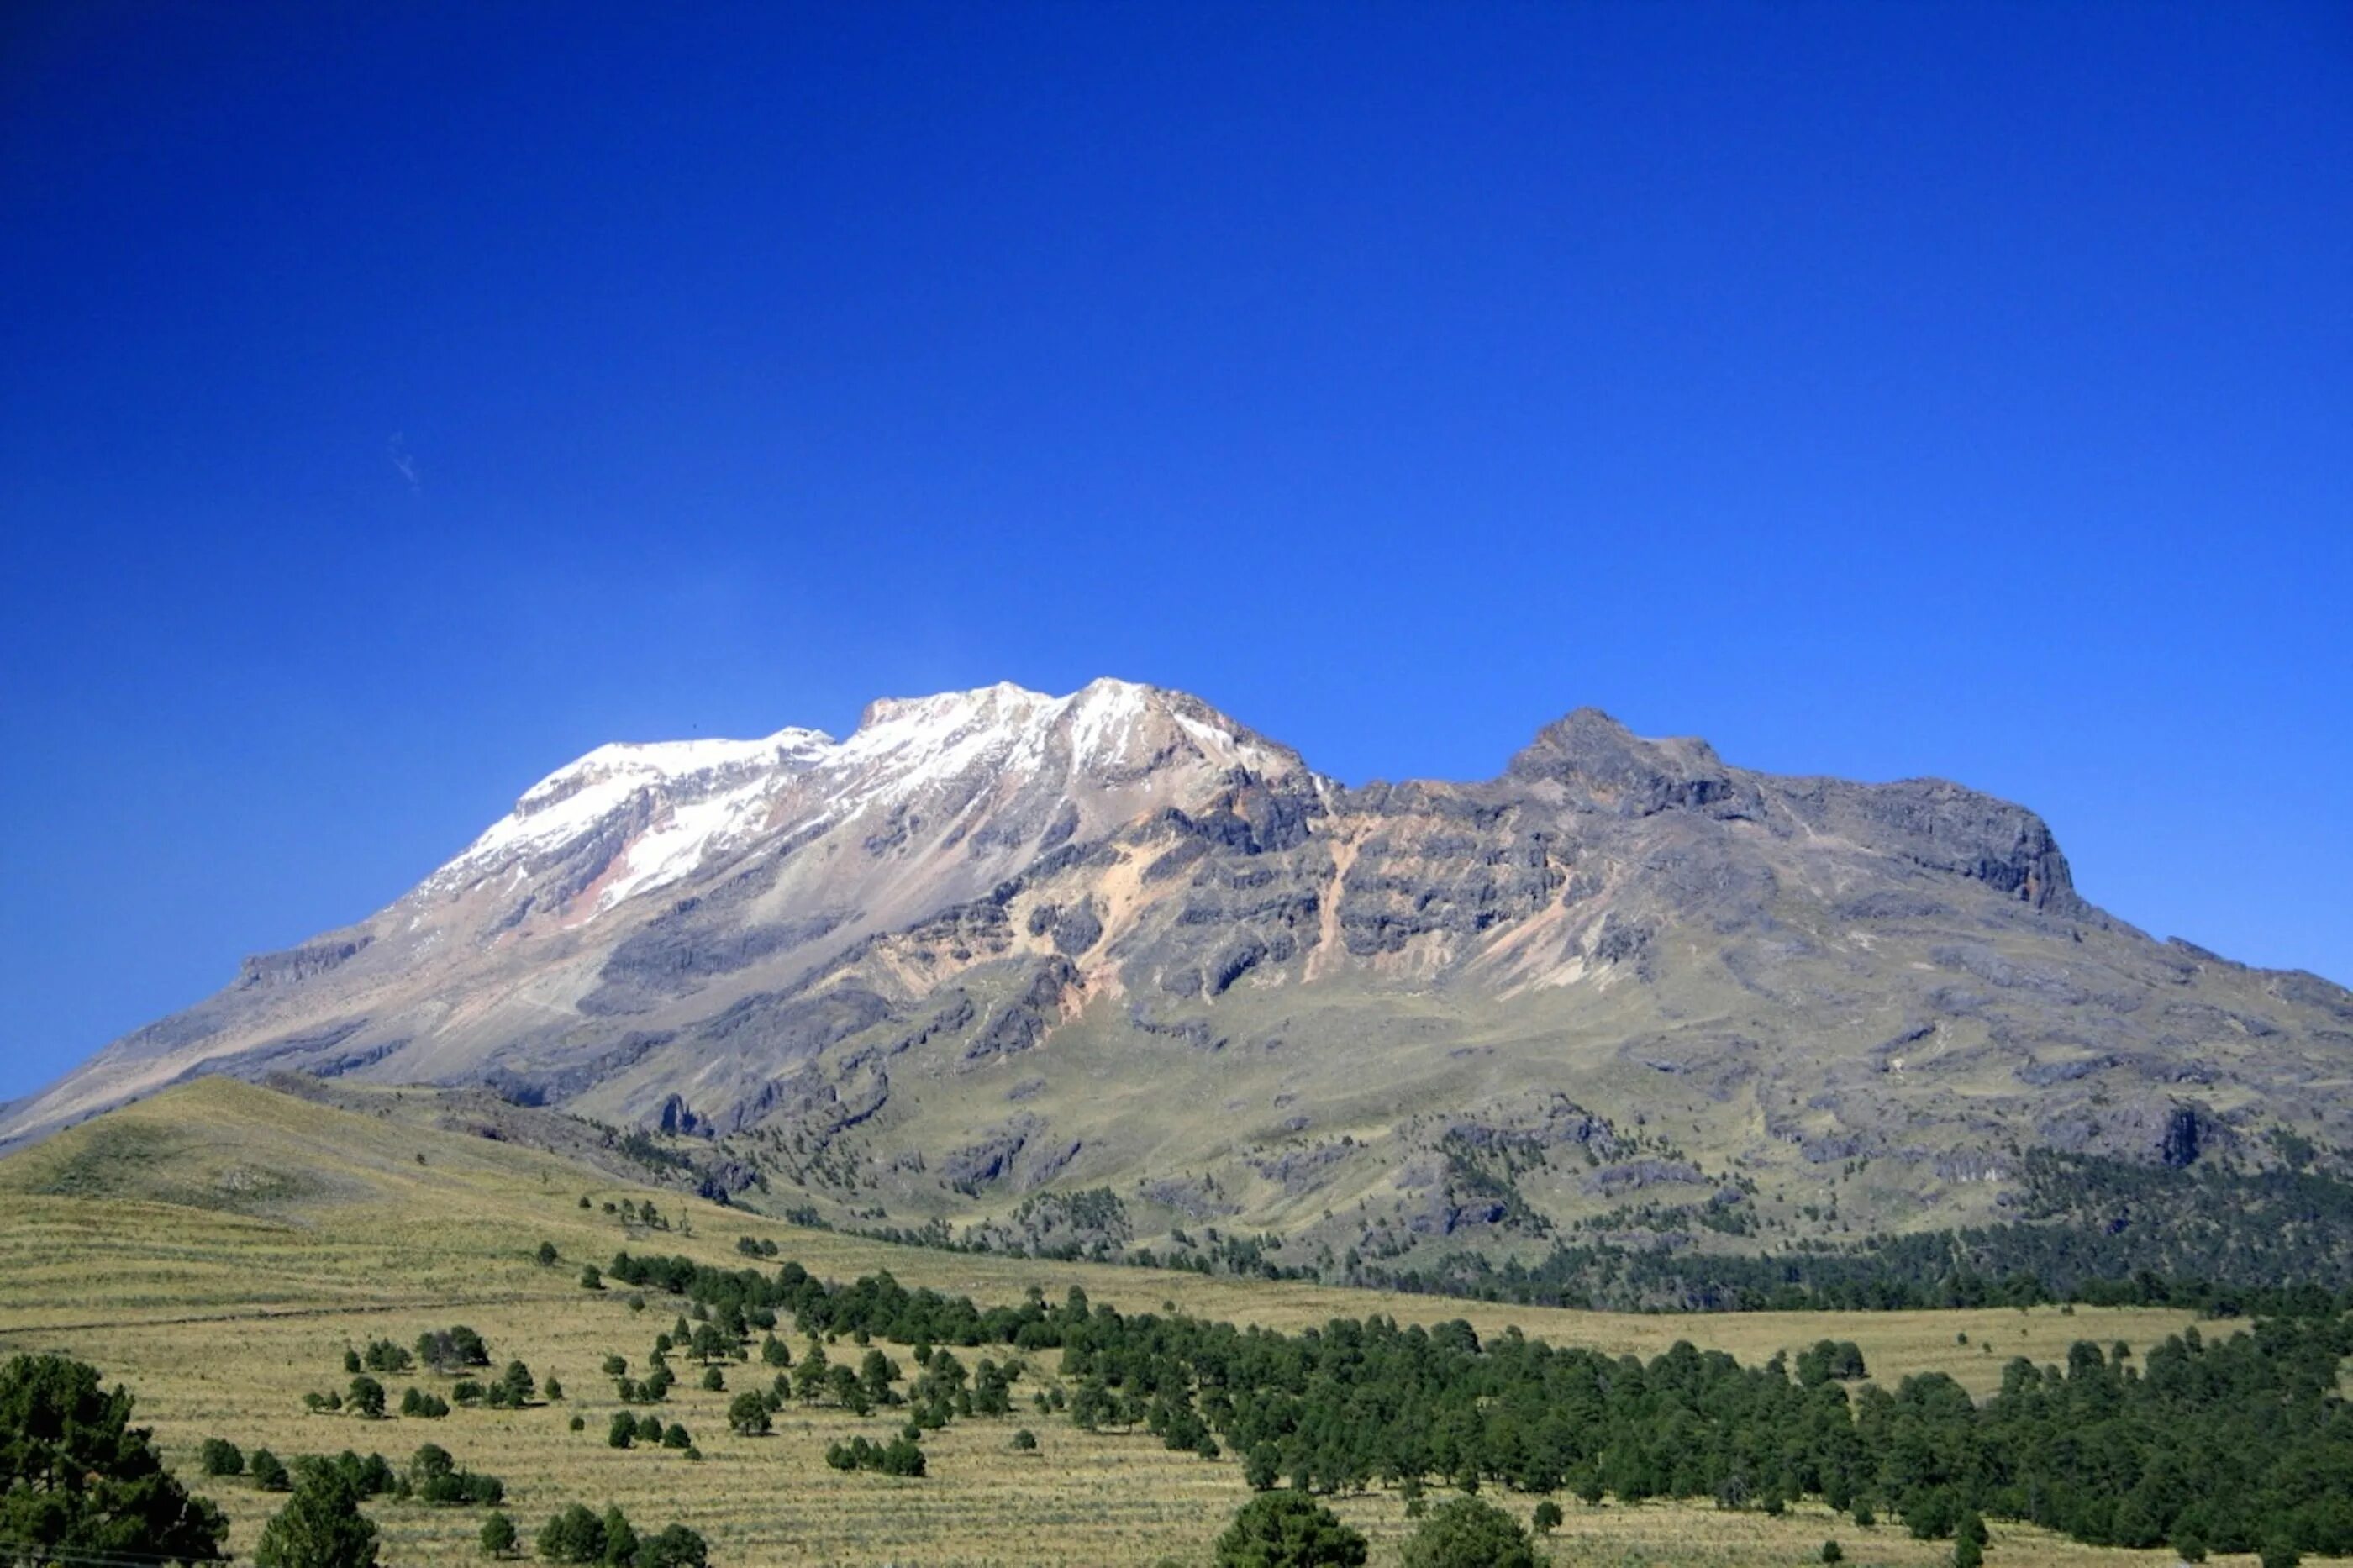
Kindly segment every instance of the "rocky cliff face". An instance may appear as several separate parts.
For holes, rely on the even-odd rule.
[[[1550,724],[1491,783],[1338,786],[1290,752],[1185,695],[1104,680],[1062,699],[1005,687],[874,705],[845,741],[792,729],[757,742],[604,747],[555,773],[413,893],[359,925],[249,962],[227,991],[118,1042],[53,1089],[0,1112],[0,1137],[22,1139],[192,1073],[298,1070],[368,1081],[486,1086],[510,1100],[723,1142],[733,1169],[893,1222],[998,1214],[1030,1194],[1108,1185],[1152,1225],[1219,1219],[1361,1245],[1546,1234],[1662,1204],[1725,1229],[1944,1223],[1997,1213],[2022,1151],[2045,1146],[2161,1163],[2264,1157],[2274,1129],[2353,1146],[2353,995],[2314,976],[2254,971],[2134,931],[2083,901],[2049,828],[2031,812],[1937,780],[1877,784],[1766,775],[1725,764],[1704,742],[1643,740],[1591,709]]]

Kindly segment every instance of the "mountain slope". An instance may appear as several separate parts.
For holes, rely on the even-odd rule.
[[[1035,1245],[1065,1226],[1117,1242],[1213,1224],[1289,1235],[1295,1258],[1599,1235],[1723,1247],[2000,1216],[2031,1148],[2177,1166],[2353,1147],[2353,994],[2307,974],[2256,971],[2137,932],[2083,901],[2050,829],[2030,811],[1936,780],[1866,784],[1739,770],[1696,740],[1645,741],[1589,709],[1550,725],[1493,781],[1345,787],[1189,696],[1103,680],[1059,700],[1006,686],[874,706],[846,741],[791,729],[759,742],[604,747],[543,780],[469,848],[389,910],[294,950],[251,959],[227,991],[124,1039],[0,1121],[0,1137],[24,1138],[193,1073],[301,1070],[367,1081],[486,1085],[511,1100],[716,1141],[722,1168],[860,1222],[986,1224]],[[1101,1185],[1122,1212],[1029,1202]]]

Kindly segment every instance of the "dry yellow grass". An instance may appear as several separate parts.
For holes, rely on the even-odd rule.
[[[1451,1300],[905,1249],[786,1226],[714,1205],[619,1189],[578,1168],[524,1150],[373,1121],[213,1080],[148,1101],[0,1165],[0,1351],[56,1349],[86,1358],[131,1387],[174,1463],[193,1479],[197,1444],[214,1435],[280,1454],[377,1449],[396,1463],[427,1440],[509,1483],[508,1510],[526,1533],[565,1502],[619,1503],[642,1530],[679,1520],[704,1532],[718,1563],[1206,1563],[1216,1533],[1247,1495],[1237,1466],[1168,1453],[1148,1436],[1091,1436],[1043,1416],[959,1422],[925,1441],[932,1474],[919,1482],[832,1471],[821,1460],[828,1442],[856,1433],[887,1436],[891,1423],[788,1405],[775,1436],[739,1439],[725,1430],[726,1399],[769,1375],[758,1367],[731,1368],[728,1394],[678,1387],[661,1415],[687,1424],[707,1458],[606,1446],[604,1426],[617,1405],[598,1363],[615,1352],[640,1365],[677,1303],[579,1289],[577,1268],[624,1246],[735,1265],[738,1236],[775,1238],[783,1256],[838,1279],[886,1267],[902,1279],[994,1301],[1077,1286],[1127,1310],[1179,1310],[1283,1328],[1378,1311],[1421,1322],[1461,1315],[1488,1332],[1515,1322],[1533,1336],[1647,1355],[1683,1337],[1752,1360],[1824,1337],[1855,1340],[1880,1377],[1937,1367],[1984,1391],[2011,1353],[2054,1361],[2077,1337],[2147,1343],[2188,1321],[2179,1313],[2122,1310],[1651,1317],[1491,1308]],[[1779,1520],[1674,1504],[1588,1510],[1572,1501],[1554,1550],[1560,1563],[1755,1564],[1806,1563],[1834,1534],[1854,1563],[1932,1563],[1950,1551],[1800,1509]],[[303,1412],[303,1393],[343,1386],[343,1349],[381,1336],[404,1343],[455,1321],[482,1331],[500,1361],[517,1356],[565,1384],[567,1401],[515,1412],[460,1409],[445,1420],[367,1421]],[[481,1512],[385,1502],[375,1507],[392,1568],[473,1557]],[[1991,1561],[2124,1565],[2168,1558],[2078,1547],[2031,1531],[2000,1531]],[[1335,1505],[1377,1541],[1375,1563],[1394,1563],[1407,1523],[1398,1499],[1377,1492]],[[238,1480],[198,1483],[229,1511],[242,1550],[281,1500]],[[654,1195],[681,1229],[629,1235],[593,1200]],[[1016,1454],[1009,1435],[1023,1423],[1039,1431],[1041,1453]],[[1022,1395],[1053,1380],[1052,1357],[1030,1367]],[[544,1239],[565,1258],[553,1270],[532,1259]]]

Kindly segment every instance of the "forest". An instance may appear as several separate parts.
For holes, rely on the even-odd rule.
[[[2339,1364],[2353,1347],[2353,1315],[2338,1312],[2263,1320],[2247,1333],[2207,1339],[2192,1330],[2146,1350],[2077,1342],[2063,1366],[2011,1362],[1998,1394],[1981,1405],[1941,1373],[1851,1387],[1868,1369],[1840,1345],[1752,1366],[1682,1343],[1649,1361],[1553,1346],[1510,1331],[1485,1341],[1461,1321],[1426,1330],[1376,1316],[1290,1334],[1177,1315],[1124,1314],[1083,1296],[982,1308],[967,1298],[904,1288],[885,1273],[832,1286],[789,1261],[772,1274],[621,1253],[606,1272],[613,1280],[688,1296],[737,1336],[790,1317],[806,1334],[880,1338],[924,1347],[1007,1345],[1029,1352],[1058,1351],[1071,1418],[1085,1426],[1149,1429],[1172,1447],[1242,1463],[1253,1487],[1315,1493],[1385,1485],[1416,1498],[1426,1485],[1615,1499],[1693,1498],[1776,1512],[1798,1497],[1816,1497],[1863,1521],[1886,1513],[1924,1539],[1952,1536],[1979,1516],[2030,1521],[2092,1544],[2169,1546],[2192,1562],[2208,1552],[2261,1551],[2276,1563],[2301,1552],[2353,1553],[2353,1415],[2338,1387]]]

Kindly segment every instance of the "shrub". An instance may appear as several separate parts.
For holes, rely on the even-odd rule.
[[[1039,1441],[1034,1432],[1030,1428],[1024,1427],[1017,1430],[1011,1439],[1012,1446],[1016,1450],[1027,1452],[1036,1451],[1039,1447]]]
[[[608,1446],[617,1448],[629,1448],[635,1441],[638,1425],[634,1417],[624,1412],[617,1412],[612,1416],[608,1432]]]
[[[773,1426],[765,1397],[759,1393],[748,1391],[737,1395],[729,1405],[728,1417],[730,1427],[739,1436],[756,1436],[767,1434]]]
[[[235,1444],[217,1437],[205,1439],[200,1451],[200,1468],[205,1475],[212,1477],[234,1477],[243,1473],[245,1467],[244,1456]]]
[[[1564,1521],[1564,1515],[1558,1504],[1548,1498],[1537,1503],[1532,1517],[1532,1528],[1537,1534],[1546,1534],[1559,1528]]]
[[[1401,1561],[1406,1568],[1536,1568],[1537,1561],[1526,1530],[1501,1509],[1471,1497],[1461,1497],[1432,1509],[1406,1545]]]
[[[250,1457],[248,1467],[248,1473],[258,1488],[265,1491],[281,1492],[290,1490],[291,1479],[285,1465],[268,1448],[257,1448]]]
[[[550,1241],[543,1240],[536,1252],[536,1258],[539,1265],[543,1268],[553,1268],[560,1259],[560,1254],[554,1245]]]
[[[427,1444],[417,1450],[408,1466],[407,1479],[413,1497],[427,1504],[441,1506],[493,1505],[503,1500],[503,1483],[497,1478],[458,1468],[451,1455],[438,1445]]]
[[[377,1339],[369,1343],[363,1358],[366,1371],[396,1374],[410,1371],[414,1364],[414,1358],[407,1350],[388,1340]]]
[[[1217,1568],[1353,1568],[1366,1563],[1369,1544],[1362,1534],[1344,1523],[1332,1510],[1298,1491],[1268,1491],[1244,1503],[1215,1546]]]
[[[926,1460],[920,1445],[902,1435],[886,1445],[877,1445],[862,1436],[852,1438],[848,1444],[836,1443],[828,1447],[825,1458],[830,1467],[841,1470],[864,1469],[899,1477],[920,1478],[926,1473]]]
[[[1819,1554],[1819,1559],[1822,1563],[1834,1565],[1843,1563],[1844,1559],[1843,1550],[1836,1540],[1832,1539],[1823,1542]]]
[[[479,1536],[480,1550],[485,1556],[502,1558],[511,1555],[517,1546],[518,1535],[512,1520],[504,1512],[493,1510],[485,1520]]]

